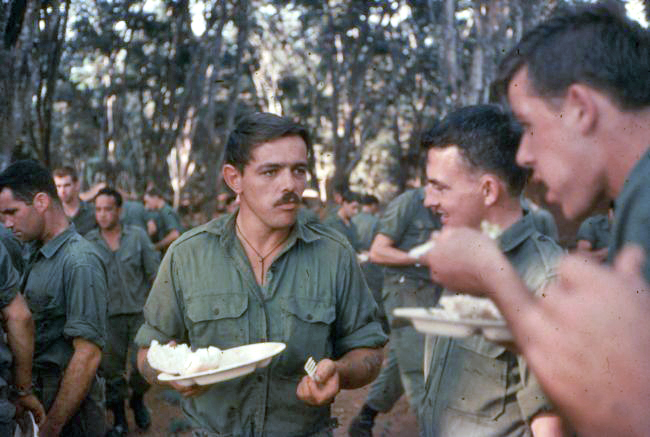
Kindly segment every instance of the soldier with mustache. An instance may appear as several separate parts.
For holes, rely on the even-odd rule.
[[[241,118],[228,140],[223,174],[225,182],[239,197],[239,210],[187,232],[171,245],[164,259],[144,309],[145,322],[136,338],[139,349],[138,366],[150,383],[157,383],[157,372],[149,366],[146,356],[151,341],[186,343],[195,348],[214,346],[224,349],[247,344],[271,341],[284,342],[288,347],[267,366],[245,376],[209,386],[173,387],[184,395],[183,407],[193,426],[195,436],[330,436],[334,425],[330,405],[340,390],[361,387],[374,379],[380,370],[385,336],[377,317],[377,307],[365,282],[353,251],[343,236],[314,221],[307,221],[298,213],[306,183],[311,142],[306,129],[285,118],[266,113],[255,113]],[[306,377],[303,366],[310,355],[318,361],[315,378]]]

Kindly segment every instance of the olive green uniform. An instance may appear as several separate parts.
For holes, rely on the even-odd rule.
[[[530,421],[535,415],[553,409],[522,357],[479,335],[466,338],[431,337],[432,347],[430,370],[426,384],[426,397],[421,411],[425,422],[423,436],[450,436],[476,437],[481,436],[531,436]],[[533,217],[528,214],[503,233],[499,239],[499,246],[532,292],[541,293],[544,288],[554,277],[554,268],[563,250],[547,236],[543,235],[536,230]]]
[[[156,227],[156,232],[152,239],[155,244],[160,241],[168,235],[168,234],[174,230],[178,230],[181,234],[183,231],[180,221],[180,219],[175,211],[169,205],[165,204],[160,210],[149,211],[149,217],[154,220]]]
[[[384,277],[384,271],[383,266],[367,261],[360,264],[368,285],[379,307],[379,315],[385,330],[388,332],[388,324],[386,315],[383,306],[382,293]],[[361,211],[351,219],[356,228],[358,239],[358,251],[369,251],[377,231],[379,224],[379,217],[369,213]]]
[[[147,231],[147,212],[144,206],[141,202],[132,200],[125,200],[122,206],[121,223],[124,225],[134,225],[139,227]]]
[[[5,227],[1,222],[0,225],[0,240],[4,245],[11,259],[12,264],[19,274],[21,276],[25,268],[26,258],[26,251],[22,243],[15,238],[12,232]]]
[[[92,230],[85,238],[95,245],[105,264],[108,275],[108,319],[106,347],[102,359],[102,367],[106,383],[106,398],[109,405],[115,404],[127,398],[129,386],[135,395],[143,395],[149,386],[137,371],[131,371],[128,387],[125,378],[127,367],[127,356],[136,334],[143,321],[142,310],[152,282],[156,274],[160,259],[159,254],[154,248],[145,231],[137,226],[123,225],[120,238],[120,245],[116,252],[112,250],[103,238],[99,229]],[[136,368],[135,363],[136,348],[132,346],[131,355],[132,370]]]
[[[615,217],[611,240],[609,245],[608,260],[611,262],[626,243],[633,243],[642,247],[645,251],[646,256],[642,272],[646,280],[650,282],[650,150],[648,150],[637,163],[626,179],[625,184],[615,203]]]
[[[76,230],[79,234],[84,235],[88,233],[91,230],[97,227],[94,204],[82,201],[80,201],[79,207],[77,213],[73,216],[68,218],[70,222],[74,224]]]
[[[375,304],[367,288],[349,243],[337,233],[318,223],[305,223],[299,217],[280,253],[268,269],[265,285],[259,285],[243,248],[235,232],[235,215],[228,215],[191,230],[173,243],[165,256],[144,309],[145,323],[137,334],[136,344],[147,348],[151,341],[187,343],[196,348],[213,345],[223,349],[257,342],[276,341],[286,343],[287,348],[267,366],[245,376],[213,385],[203,394],[182,400],[182,408],[194,427],[207,430],[212,435],[243,436],[286,436],[328,434],[332,426],[330,406],[311,407],[296,397],[297,385],[305,373],[302,367],[310,355],[317,361],[325,358],[338,359],[355,348],[377,348],[385,345],[386,339],[377,320]]]
[[[5,436],[12,436],[14,431],[15,425],[14,419],[15,411],[15,407],[9,400],[9,388],[12,382],[12,354],[6,342],[2,324],[0,324],[0,435]],[[16,296],[19,289],[19,274],[13,266],[10,255],[1,241],[0,244],[0,311],[13,301]]]
[[[36,393],[47,411],[53,404],[64,372],[74,352],[73,339],[82,338],[103,349],[105,340],[107,303],[106,296],[106,273],[101,259],[92,244],[79,235],[72,226],[35,250],[30,259],[23,285],[23,291],[35,322],[35,344],[33,366]],[[66,424],[61,434],[67,436],[88,436],[103,435],[104,427],[103,382],[96,378],[90,390],[77,412]]]
[[[583,240],[588,241],[591,245],[592,250],[596,250],[608,247],[611,233],[611,224],[607,216],[600,214],[587,218],[580,226],[576,235],[576,240],[579,241]]]
[[[411,325],[393,317],[392,310],[398,307],[431,307],[436,305],[442,291],[440,286],[432,282],[427,267],[411,265],[412,266],[386,266],[383,290],[383,303],[391,328],[388,362],[372,385],[366,401],[367,405],[376,411],[388,412],[404,392],[406,394],[412,407],[416,412],[424,396],[423,362],[424,358],[424,336],[416,331]],[[377,232],[386,236],[392,240],[395,248],[406,251],[429,240],[433,231],[440,229],[440,221],[424,204],[424,190],[420,188],[406,191],[389,203],[379,223]]]
[[[362,211],[352,217],[351,221],[356,227],[359,249],[365,251],[369,250],[376,234],[379,223],[379,218],[378,216]]]
[[[524,214],[530,214],[532,217],[534,225],[537,231],[551,238],[558,243],[559,239],[559,231],[554,216],[547,210],[536,205],[528,199],[522,196],[521,200],[521,204]]]
[[[351,220],[347,225],[342,218],[337,215],[333,215],[335,216],[331,216],[324,221],[324,224],[331,227],[345,236],[350,244],[356,252],[360,251],[358,238],[357,231],[356,227]]]

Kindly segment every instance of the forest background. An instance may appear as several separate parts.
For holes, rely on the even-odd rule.
[[[489,86],[500,58],[527,30],[568,0],[363,0],[283,1],[238,0],[220,1],[182,0],[2,0],[0,11],[0,169],[13,159],[33,157],[51,167],[70,164],[79,170],[85,187],[103,180],[140,195],[149,180],[169,194],[172,205],[191,204],[192,208],[212,211],[217,194],[224,189],[220,176],[225,138],[240,115],[257,109],[291,117],[309,127],[316,142],[311,183],[325,201],[333,186],[346,186],[387,200],[405,187],[421,168],[420,136],[425,128],[457,106],[489,101]],[[650,15],[650,0],[621,0],[615,2],[647,26]]]

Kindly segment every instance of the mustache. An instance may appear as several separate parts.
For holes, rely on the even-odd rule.
[[[273,204],[274,207],[279,206],[286,204],[297,204],[301,203],[301,198],[294,192],[286,192],[280,199]]]

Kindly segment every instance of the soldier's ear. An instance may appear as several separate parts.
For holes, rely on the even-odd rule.
[[[567,89],[566,96],[564,100],[563,113],[563,118],[565,123],[570,123],[571,127],[583,134],[588,134],[595,128],[598,121],[599,111],[599,106],[594,98],[594,92],[590,87],[580,84],[572,84]]]
[[[242,190],[241,185],[242,173],[234,166],[229,164],[225,164],[222,171],[224,180],[231,190],[236,194],[240,194]]]
[[[47,193],[43,192],[39,192],[34,196],[32,204],[35,209],[40,213],[42,213],[47,210],[51,202],[51,198]]]
[[[486,207],[493,206],[497,202],[501,192],[502,188],[502,184],[498,177],[492,174],[488,173],[481,176],[480,183],[480,189],[484,200],[484,204]]]

